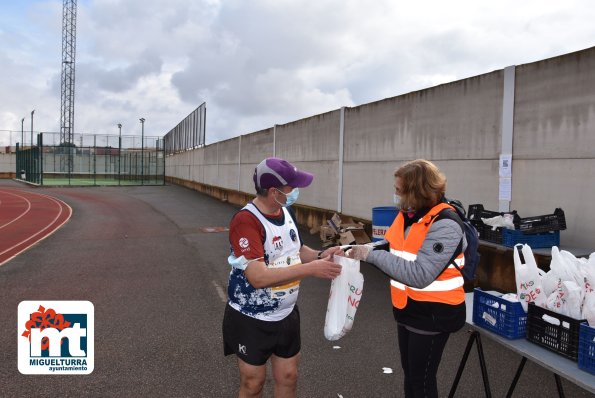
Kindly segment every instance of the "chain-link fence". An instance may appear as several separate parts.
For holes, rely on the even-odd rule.
[[[205,145],[206,115],[206,103],[203,103],[180,122],[164,136],[165,148],[166,155],[171,155],[200,147]]]
[[[21,144],[24,141],[30,142],[30,131],[0,130],[0,153],[15,153],[17,143]]]
[[[164,185],[165,165],[163,139],[152,137],[76,134],[72,143],[60,142],[60,133],[39,133],[36,137],[35,145],[16,145],[16,178],[42,185]]]

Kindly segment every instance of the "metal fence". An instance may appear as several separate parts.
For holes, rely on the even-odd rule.
[[[0,153],[14,153],[16,150],[16,146],[18,142],[22,146],[23,137],[25,141],[29,141],[30,137],[30,131],[21,132],[21,130],[17,131],[13,130],[0,130]]]
[[[179,123],[164,136],[165,148],[166,155],[171,155],[200,147],[205,145],[206,113],[206,103],[203,103]]]
[[[73,143],[60,143],[60,133],[41,133],[37,135],[36,145],[22,147],[17,143],[16,170],[17,178],[41,185],[164,185],[165,164],[163,139],[155,137],[121,136],[115,135],[98,135],[76,134]]]

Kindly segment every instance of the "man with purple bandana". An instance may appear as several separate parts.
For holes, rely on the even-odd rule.
[[[266,363],[271,360],[276,397],[295,397],[297,390],[297,372],[301,349],[299,311],[296,304],[301,279],[308,277],[333,279],[341,272],[340,266],[331,261],[334,254],[342,254],[342,250],[336,247],[321,251],[313,250],[301,242],[294,214],[290,207],[299,197],[299,188],[310,186],[314,175],[300,170],[285,160],[272,157],[264,160],[256,167],[253,176],[257,197],[237,213],[231,221],[229,235],[231,251],[228,261],[231,267],[228,289],[228,300],[223,321],[224,355],[236,354],[240,375],[239,397],[260,397],[266,376]]]

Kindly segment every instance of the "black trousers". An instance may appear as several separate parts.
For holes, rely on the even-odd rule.
[[[436,377],[438,368],[441,360],[444,348],[450,335],[449,333],[443,333],[432,335],[427,335],[411,332],[402,325],[398,325],[398,341],[401,357],[401,363],[404,374],[404,386],[406,398],[438,398],[438,393]]]

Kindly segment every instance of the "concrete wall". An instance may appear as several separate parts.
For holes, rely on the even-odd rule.
[[[235,138],[219,142],[218,143],[218,172],[217,183],[210,185],[215,185],[232,190],[239,190],[239,172],[240,144],[241,137],[237,137]]]
[[[325,209],[337,209],[338,187],[339,121],[339,111],[333,111],[276,127],[276,156],[287,160],[299,168],[309,171],[315,175],[315,184],[310,188],[300,190],[300,202],[310,206]]]
[[[586,200],[595,196],[595,48],[517,67],[513,155],[513,195],[511,206],[521,213],[546,214],[556,207],[562,207],[565,212],[568,229],[562,233],[563,242],[595,248],[595,212],[586,206]]]
[[[425,158],[434,161],[446,174],[448,181],[448,193],[466,203],[483,203],[492,210],[498,208],[498,160],[500,144],[500,125],[502,102],[502,73],[500,71],[373,103],[346,110],[345,122],[344,191],[343,211],[348,214],[371,217],[370,209],[381,204],[392,203],[394,169],[405,161],[418,158]],[[362,193],[362,184],[368,188]]]
[[[433,160],[448,178],[447,196],[461,199],[464,204],[482,203],[488,210],[499,210],[499,163],[503,142],[503,121],[504,70],[498,71],[359,106],[325,113],[166,158],[166,174],[171,180],[202,184],[242,193],[253,193],[252,173],[255,165],[267,156],[279,156],[317,175],[312,186],[303,190],[298,204],[337,212],[371,221],[373,207],[392,204],[393,171],[402,162],[417,158]],[[568,230],[562,232],[562,245],[595,249],[595,211],[586,208],[583,198],[595,197],[595,58],[595,47],[558,57],[515,67],[512,155],[512,196],[509,207],[525,217],[552,213],[557,206],[563,208],[566,214]]]
[[[266,157],[272,156],[274,150],[273,147],[273,137],[274,129],[270,128],[265,130],[250,134],[241,137],[241,143],[242,147],[241,154],[240,187],[240,191],[248,193],[254,193],[253,173],[256,166],[259,163]]]
[[[0,153],[0,178],[15,178],[16,160],[16,155],[12,153],[10,154]]]

